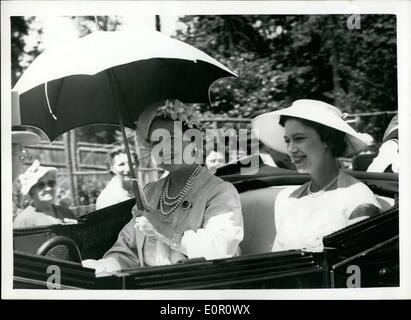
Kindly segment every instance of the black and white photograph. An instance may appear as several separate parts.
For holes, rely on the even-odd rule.
[[[407,35],[409,1],[258,1],[174,1],[145,2],[135,1],[62,1],[58,2],[2,1],[1,101],[2,239],[2,297],[8,299],[62,299],[76,297],[121,299],[131,292],[126,299],[163,299],[175,291],[174,299],[286,299],[291,296],[301,299],[411,298],[409,193],[410,53]]]

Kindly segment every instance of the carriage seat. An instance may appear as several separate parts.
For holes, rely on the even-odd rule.
[[[244,225],[244,238],[240,245],[242,255],[253,254],[266,253],[271,251],[274,242],[275,234],[274,209],[274,205],[276,197],[280,191],[286,187],[280,187],[276,186],[260,189],[247,191],[240,194],[240,198],[242,206]]]

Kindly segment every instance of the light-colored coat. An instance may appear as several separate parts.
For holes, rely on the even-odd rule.
[[[191,208],[183,209],[181,205],[177,210],[168,216],[160,215],[161,220],[168,226],[165,232],[171,234],[175,232],[184,232],[179,250],[173,250],[167,245],[153,237],[147,237],[141,232],[134,228],[135,217],[122,229],[116,242],[100,261],[106,265],[105,270],[111,271],[128,269],[146,265],[161,265],[173,263],[190,258],[203,257],[207,259],[214,259],[231,257],[239,254],[239,245],[243,238],[243,220],[239,195],[233,185],[211,174],[207,169],[203,168],[185,199],[191,201]],[[162,179],[156,182],[147,185],[144,190],[148,203],[153,207],[158,207],[159,199],[166,179]]]

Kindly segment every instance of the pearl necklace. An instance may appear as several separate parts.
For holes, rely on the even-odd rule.
[[[202,169],[202,165],[198,165],[191,174],[183,188],[176,196],[172,197],[169,195],[170,183],[170,175],[167,176],[162,192],[160,196],[160,210],[162,214],[167,216],[176,210],[180,205],[186,196],[189,190],[191,189],[192,185],[197,178],[199,174]],[[169,207],[169,210],[166,210],[165,207]]]
[[[332,179],[328,184],[318,191],[316,192],[312,192],[311,189],[312,183],[311,180],[308,186],[307,191],[308,195],[312,197],[316,197],[322,194],[326,191],[337,181],[339,174],[338,172],[337,176]]]

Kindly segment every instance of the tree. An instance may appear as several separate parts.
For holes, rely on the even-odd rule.
[[[73,22],[76,24],[79,31],[79,36],[82,37],[95,31],[98,29],[102,31],[116,31],[117,29],[122,23],[120,18],[116,16],[72,16]]]
[[[221,79],[212,89],[213,104],[202,110],[214,113],[225,113],[233,117],[253,117],[261,113],[288,106],[291,101],[302,98],[318,99],[334,104],[344,112],[351,113],[384,110],[397,110],[396,29],[396,21],[394,15],[361,15],[361,29],[350,30],[347,26],[348,15],[263,15],[259,16],[251,15],[235,16],[225,15],[223,16],[185,16],[179,20],[185,27],[178,30],[176,37],[206,52],[239,74],[239,79]],[[382,116],[368,119],[368,124],[361,129],[371,134],[377,139],[381,138],[386,125]]]
[[[26,44],[25,37],[28,36],[29,32],[33,30],[32,25],[36,19],[35,17],[31,17],[13,16],[11,19],[11,63],[12,73],[12,88],[16,84],[18,80],[21,76],[30,63],[32,61],[40,54],[39,49],[39,41],[32,47],[28,47]],[[42,28],[36,30],[39,37],[42,33]]]

